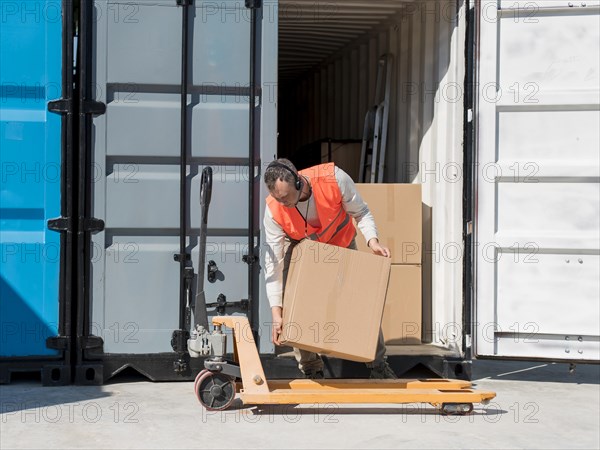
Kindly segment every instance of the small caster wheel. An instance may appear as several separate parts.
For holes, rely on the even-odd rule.
[[[473,411],[473,403],[443,403],[441,408],[443,415],[464,415],[468,414]]]
[[[196,394],[201,404],[209,411],[219,411],[227,409],[232,403],[235,397],[236,390],[235,379],[227,375],[220,373],[214,373],[207,370],[200,372],[195,384]]]

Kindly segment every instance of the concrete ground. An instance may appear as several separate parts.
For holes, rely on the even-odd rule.
[[[568,365],[528,362],[474,361],[473,380],[477,388],[496,391],[497,397],[488,406],[476,405],[474,412],[467,416],[441,416],[429,406],[421,405],[312,405],[270,407],[262,412],[236,404],[237,408],[226,412],[206,412],[193,396],[192,382],[156,383],[121,377],[101,387],[41,387],[38,381],[18,381],[0,387],[0,448],[279,448],[543,448],[600,449],[600,366],[580,365],[570,374]]]

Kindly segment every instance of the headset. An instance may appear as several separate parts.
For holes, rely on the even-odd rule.
[[[301,190],[303,186],[303,182],[300,178],[297,173],[287,166],[281,163],[274,161],[268,165],[267,170],[270,168],[278,167],[283,168],[290,172],[293,176],[295,181],[294,186],[297,191]]]

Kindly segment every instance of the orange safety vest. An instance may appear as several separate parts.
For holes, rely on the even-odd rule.
[[[315,202],[317,213],[321,224],[321,228],[316,228],[307,223],[296,208],[286,208],[270,195],[265,199],[275,221],[292,240],[300,240],[305,238],[342,247],[349,247],[356,234],[354,225],[342,204],[342,196],[334,172],[334,162],[315,166],[299,171],[300,174],[309,178],[312,189],[311,201]]]

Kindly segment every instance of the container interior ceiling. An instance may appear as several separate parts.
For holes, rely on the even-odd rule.
[[[304,166],[321,161],[320,141],[330,139],[334,141],[361,140],[365,114],[374,101],[377,59],[385,53],[393,56],[387,147],[383,182],[422,183],[424,235],[423,268],[423,341],[458,351],[462,350],[463,298],[463,219],[462,206],[463,172],[463,133],[465,58],[465,0],[417,1],[374,1],[354,0],[330,3],[307,0],[281,0],[279,4],[278,154]]]

